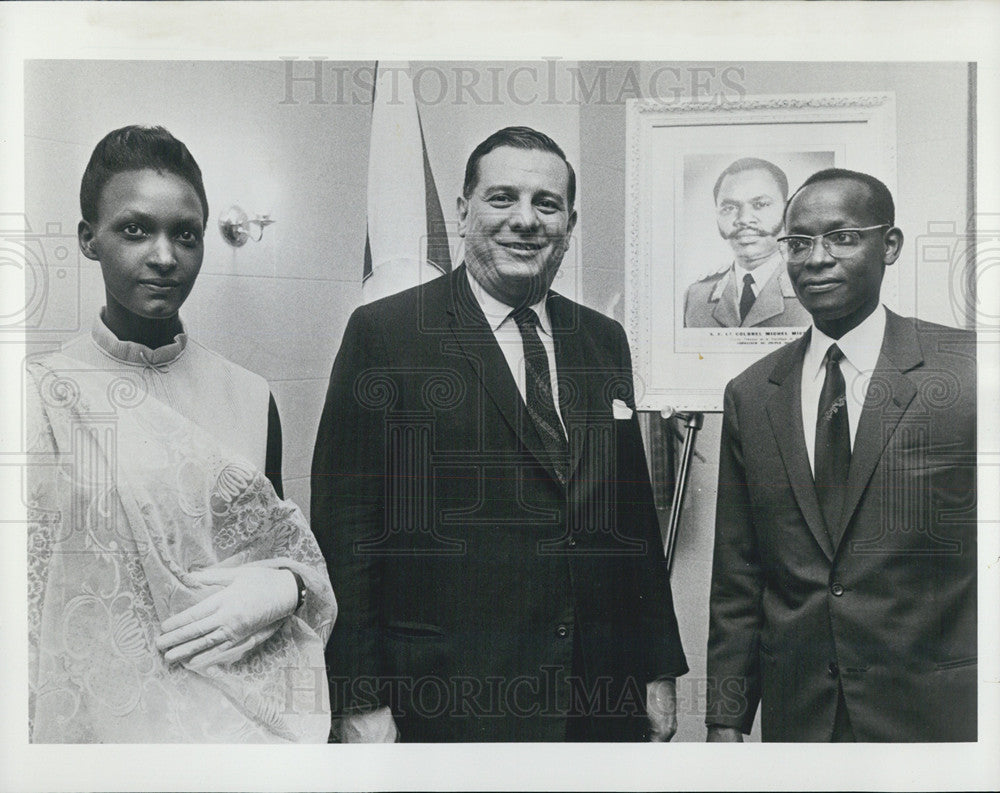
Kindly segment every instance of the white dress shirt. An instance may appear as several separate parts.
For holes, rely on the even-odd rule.
[[[844,356],[840,363],[841,370],[845,380],[851,446],[852,451],[860,417],[871,378],[878,360],[883,340],[886,321],[886,309],[881,305],[859,325],[845,334],[838,340],[830,338],[812,324],[809,345],[804,355],[801,386],[801,401],[804,436],[810,467],[815,470],[815,436],[818,413],[818,404],[825,378],[824,360],[830,345],[836,343]]]
[[[514,309],[500,301],[484,290],[467,269],[466,273],[473,293],[502,352],[519,391],[522,400],[526,402],[526,393],[525,356],[522,337],[516,322],[510,315]],[[565,435],[565,426],[558,404],[558,383],[553,336],[545,298],[529,307],[538,317],[538,334],[547,355],[554,406]]]
[[[769,279],[773,276],[779,266],[784,266],[780,253],[776,252],[753,270],[749,270],[741,266],[738,262],[734,261],[733,276],[736,288],[735,305],[738,313],[743,290],[744,278],[747,273],[753,277],[751,288],[755,298],[759,296],[760,292]]]

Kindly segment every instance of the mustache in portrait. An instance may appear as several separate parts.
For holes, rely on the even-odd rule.
[[[731,232],[726,233],[720,230],[720,234],[724,240],[728,240],[735,239],[739,234],[750,233],[760,237],[777,237],[783,227],[780,224],[772,229],[768,230],[752,225],[737,225]]]

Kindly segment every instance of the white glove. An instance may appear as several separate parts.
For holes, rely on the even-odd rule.
[[[279,628],[282,620],[294,611],[298,598],[298,586],[291,570],[256,566],[243,566],[234,568],[216,567],[193,572],[190,576],[199,583],[224,587],[198,603],[170,617],[161,624],[162,634],[155,642],[168,663],[184,662],[186,666],[196,669],[235,662],[265,641]]]

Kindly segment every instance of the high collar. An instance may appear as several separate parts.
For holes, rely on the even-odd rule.
[[[752,276],[758,292],[783,263],[780,253],[776,252],[759,264],[755,269],[751,270],[746,269],[734,260],[733,266],[738,290],[742,289],[744,276],[748,274]]]
[[[100,316],[95,319],[92,329],[91,339],[101,351],[110,357],[124,363],[141,366],[168,367],[180,357],[186,348],[188,337],[182,326],[182,332],[177,334],[171,343],[152,349],[140,343],[120,340],[105,324],[102,311]]]

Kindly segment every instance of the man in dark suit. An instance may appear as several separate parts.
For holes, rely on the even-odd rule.
[[[332,705],[339,713],[342,741],[392,740],[398,732],[405,741],[641,740],[669,740],[676,728],[674,678],[686,671],[634,404],[628,343],[620,324],[549,291],[575,225],[575,176],[561,149],[542,133],[519,127],[500,130],[471,153],[458,208],[466,262],[451,274],[354,311],[334,365],[313,461],[312,523],[338,594],[341,615],[328,647]]]
[[[750,731],[759,700],[764,741],[974,741],[976,737],[976,387],[974,334],[895,315],[879,303],[884,268],[896,262],[903,242],[888,189],[872,176],[834,168],[811,176],[787,204],[782,248],[792,283],[814,323],[804,336],[753,365],[729,384],[725,396],[710,616],[707,718],[710,740],[737,740]]]

